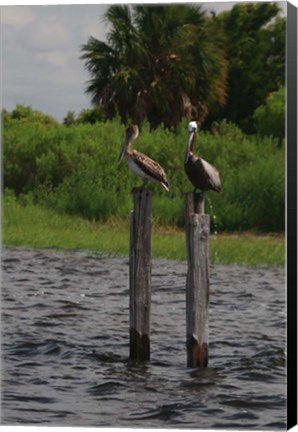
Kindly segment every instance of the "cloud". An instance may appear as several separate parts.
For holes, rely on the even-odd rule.
[[[38,21],[34,26],[35,27],[28,28],[28,32],[26,40],[26,45],[30,50],[45,51],[59,50],[63,50],[70,46],[72,38],[71,36],[70,29],[64,23],[58,22],[53,18],[49,18],[46,23]]]
[[[12,27],[14,30],[18,30],[34,22],[36,18],[31,8],[26,6],[22,7],[10,6],[2,6],[1,9],[1,20],[2,24]]]
[[[2,72],[3,106],[9,110],[13,109],[17,103],[26,104],[62,120],[69,109],[78,112],[82,109],[90,106],[90,100],[84,93],[86,81],[90,78],[84,67],[84,62],[79,59],[81,45],[87,43],[89,37],[92,36],[105,41],[108,28],[103,21],[103,16],[109,5],[91,4],[79,5],[23,6],[1,6],[2,48]],[[215,2],[210,4],[210,9],[219,10],[231,7],[233,3],[221,3]]]
[[[48,51],[44,53],[40,53],[39,55],[42,60],[47,62],[59,68],[64,68],[66,67],[68,63],[68,59],[63,52],[59,51]]]
[[[98,17],[98,19],[94,21],[94,18],[90,17],[86,17],[82,23],[82,35],[84,39],[83,43],[87,42],[88,38],[92,36],[100,40],[105,40],[106,38],[107,26],[103,20]]]
[[[62,121],[68,110],[78,111],[91,105],[89,99],[84,93],[85,84],[89,77],[85,70],[83,61],[79,60],[81,45],[87,42],[89,35],[103,39],[105,34],[105,27],[101,20],[102,14],[107,7],[102,5],[65,5],[63,6],[51,6],[5,7],[1,8],[2,38],[3,106],[9,110],[13,109],[17,103],[31,105],[35,109],[42,110]]]

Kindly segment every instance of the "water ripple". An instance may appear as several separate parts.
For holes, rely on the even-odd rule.
[[[4,248],[2,256],[2,359],[2,424],[26,424],[58,426],[168,428],[285,429],[286,425],[285,282],[284,269],[214,265],[210,267],[209,367],[205,369],[190,369],[186,367],[185,326],[185,291],[186,263],[153,259],[152,267],[151,361],[139,363],[129,359],[129,325],[128,258],[109,258],[86,251],[59,251],[52,249],[39,249],[21,248]]]

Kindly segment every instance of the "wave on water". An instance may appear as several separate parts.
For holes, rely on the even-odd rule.
[[[5,248],[2,255],[3,284],[2,293],[2,425],[25,425],[166,428],[286,429],[285,274],[284,269],[214,265],[210,267],[209,352],[208,368],[192,369],[186,367],[185,289],[186,263],[153,259],[152,273],[151,362],[138,363],[129,359],[129,323],[128,268],[127,258],[115,258],[99,257],[87,251],[57,251],[53,249]]]

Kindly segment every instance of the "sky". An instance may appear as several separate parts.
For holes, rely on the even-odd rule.
[[[90,96],[85,94],[86,83],[90,77],[84,67],[84,62],[79,59],[81,45],[87,42],[90,35],[104,41],[107,29],[103,21],[103,16],[109,5],[105,4],[94,4],[82,5],[78,4],[42,5],[6,5],[1,2],[0,16],[1,24],[1,44],[2,51],[1,72],[0,107],[12,111],[17,104],[30,105],[33,109],[41,111],[54,117],[62,122],[68,111],[74,111],[77,115],[83,109],[91,107]],[[212,2],[202,4],[205,9],[213,10],[217,13],[232,7],[236,2]],[[282,7],[286,12],[286,2],[280,2]]]

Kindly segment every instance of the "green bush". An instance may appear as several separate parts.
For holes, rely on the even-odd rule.
[[[11,119],[14,119],[19,120],[23,122],[28,122],[30,123],[35,122],[41,124],[45,126],[56,126],[59,124],[58,123],[53,117],[36,110],[33,110],[31,106],[26,106],[19,104],[17,104],[15,109],[11,112]]]
[[[261,136],[272,136],[279,139],[280,144],[285,136],[285,88],[281,87],[278,91],[270,93],[264,105],[262,105],[256,109],[253,115],[253,118],[255,125],[256,132]]]
[[[132,205],[131,191],[134,187],[142,184],[142,180],[130,171],[125,162],[118,163],[118,157],[125,137],[125,127],[117,120],[101,123],[70,126],[60,125],[46,126],[35,121],[23,121],[7,115],[3,130],[4,148],[4,186],[14,192],[24,204],[28,200],[59,211],[80,215],[86,218],[105,220],[113,216],[127,219]],[[210,213],[212,229],[220,230],[241,230],[280,231],[284,229],[285,175],[285,161],[284,146],[278,146],[278,140],[271,137],[245,136],[238,127],[224,121],[214,126],[211,132],[200,132],[197,137],[196,153],[213,164],[219,169],[222,181],[222,192],[218,194],[212,192],[206,193],[206,212]],[[163,166],[167,174],[170,186],[169,194],[158,185],[151,184],[154,190],[153,205],[153,213],[156,223],[184,226],[184,194],[193,189],[184,172],[183,163],[187,139],[187,121],[184,120],[175,134],[161,127],[152,132],[145,122],[140,128],[140,135],[135,144],[135,148],[149,155]]]

